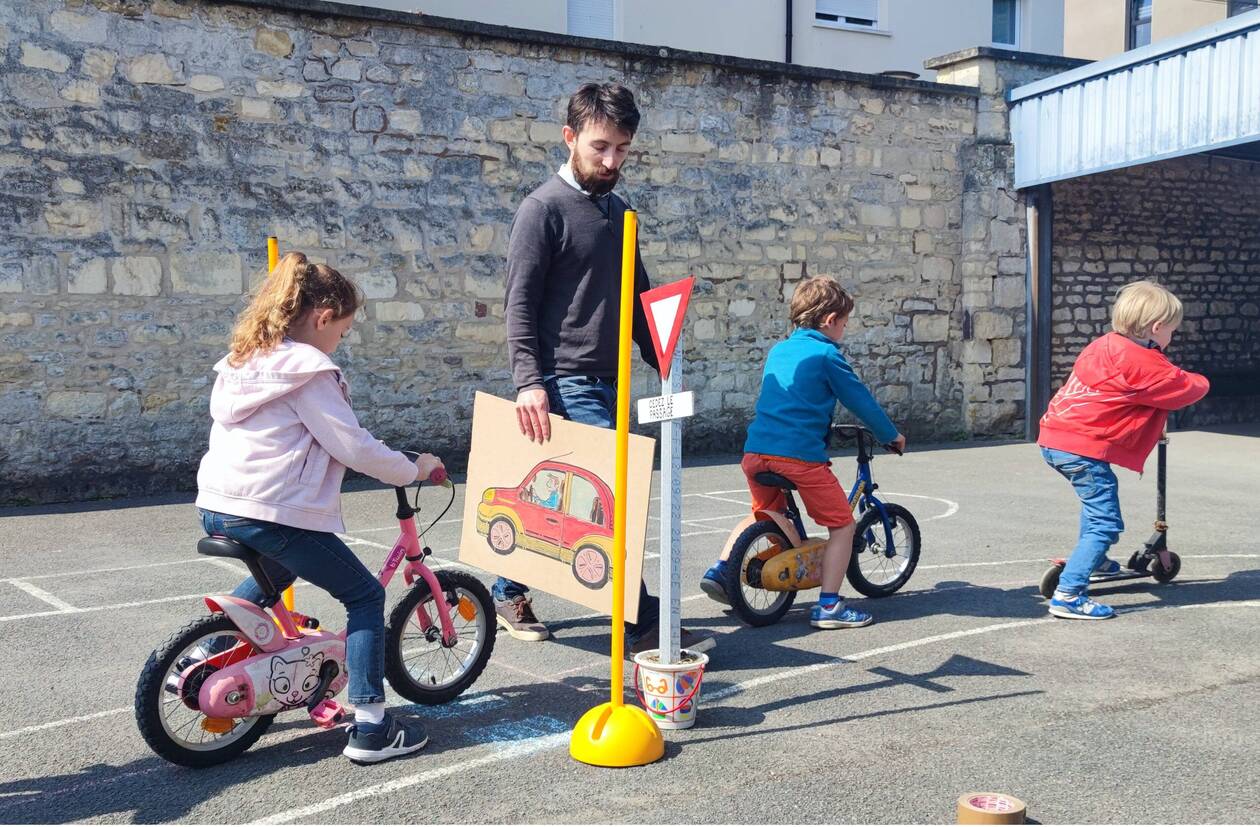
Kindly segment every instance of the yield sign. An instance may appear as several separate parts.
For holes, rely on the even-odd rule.
[[[640,294],[653,344],[657,355],[662,379],[669,376],[673,353],[678,341],[694,283],[694,276],[646,291]]]

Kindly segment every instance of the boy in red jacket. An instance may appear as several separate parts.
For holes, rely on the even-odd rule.
[[[1067,381],[1054,396],[1040,422],[1039,445],[1046,463],[1070,481],[1082,504],[1078,542],[1061,575],[1048,609],[1053,616],[1081,619],[1107,619],[1116,614],[1112,608],[1095,602],[1086,595],[1091,574],[1117,574],[1121,565],[1105,556],[1124,530],[1113,463],[1140,473],[1147,458],[1163,431],[1169,413],[1197,402],[1209,391],[1206,377],[1185,371],[1172,364],[1163,354],[1182,319],[1182,304],[1172,293],[1152,281],[1137,281],[1122,287],[1112,310],[1112,331],[1082,349]]]

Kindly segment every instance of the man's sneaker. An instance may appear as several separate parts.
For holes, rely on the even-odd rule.
[[[725,561],[720,561],[706,571],[700,582],[701,590],[713,600],[723,604],[730,605],[730,599],[726,592],[725,579]]]
[[[531,601],[522,594],[508,599],[495,601],[497,623],[499,627],[504,629],[514,638],[526,641],[541,641],[549,638],[549,629],[539,621],[533,613]]]
[[[415,720],[401,721],[387,712],[384,719],[380,725],[367,725],[357,722],[350,727],[348,743],[342,754],[355,763],[372,764],[417,752],[428,743],[428,735],[422,724]]]
[[[714,648],[716,641],[713,635],[708,632],[695,632],[685,628],[680,628],[680,648],[699,653],[708,651]],[[626,657],[631,658],[640,653],[658,648],[659,640],[659,627],[655,624],[650,629],[630,645],[627,651]]]
[[[873,615],[848,607],[842,599],[829,609],[825,608],[820,604],[816,604],[811,608],[810,623],[812,627],[823,629],[838,629],[863,627],[873,623]]]
[[[1056,592],[1049,603],[1049,613],[1057,617],[1073,619],[1101,620],[1113,617],[1116,613],[1111,607],[1097,603],[1084,594],[1073,597],[1064,595]]]
[[[1091,578],[1103,578],[1113,576],[1121,573],[1122,567],[1120,563],[1114,560],[1104,557],[1103,559],[1091,574]]]

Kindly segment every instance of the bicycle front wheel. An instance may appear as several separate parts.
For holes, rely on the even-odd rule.
[[[495,644],[496,626],[493,603],[486,587],[469,573],[457,571],[439,571],[436,576],[449,607],[457,638],[453,645],[444,644],[438,606],[426,581],[421,578],[393,608],[386,629],[386,675],[391,685],[398,693],[412,702],[429,705],[445,703],[458,696],[474,683],[487,664]]]
[[[921,536],[917,521],[907,509],[897,504],[883,503],[887,524],[877,507],[873,506],[863,513],[855,529],[854,543],[847,574],[849,582],[855,590],[868,597],[884,597],[894,594],[909,580],[917,565],[921,548]]]

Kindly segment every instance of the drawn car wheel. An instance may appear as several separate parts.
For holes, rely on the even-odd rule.
[[[590,589],[597,590],[601,588],[608,582],[610,570],[609,563],[607,556],[602,550],[594,546],[587,545],[580,548],[576,551],[571,565],[574,576],[580,583]]]
[[[502,517],[497,517],[489,524],[487,535],[487,541],[491,549],[495,552],[502,555],[510,554],[516,548],[516,528],[509,519]]]

